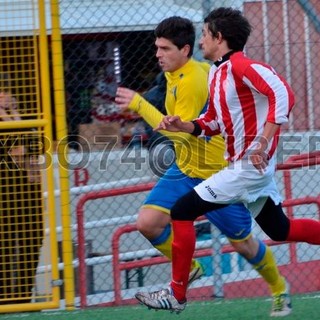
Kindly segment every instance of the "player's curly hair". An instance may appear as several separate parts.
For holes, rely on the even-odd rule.
[[[174,16],[167,18],[160,22],[160,23],[156,28],[154,33],[157,38],[164,38],[169,40],[176,46],[181,49],[186,45],[190,45],[190,51],[188,56],[190,57],[192,56],[195,42],[195,29],[193,24],[191,20],[177,16]]]
[[[212,10],[208,15],[203,22],[208,24],[208,28],[212,34],[212,37],[217,37],[218,33],[222,34],[222,38],[226,40],[229,48],[235,51],[242,51],[245,45],[252,30],[252,28],[249,22],[246,17],[244,17],[240,10],[235,9],[230,7],[222,7]]]

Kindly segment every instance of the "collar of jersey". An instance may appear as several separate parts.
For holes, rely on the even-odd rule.
[[[193,64],[195,63],[195,60],[192,58],[190,58],[183,66],[176,70],[172,72],[168,72],[167,75],[172,79],[177,78],[181,78],[183,77],[186,72],[187,74]]]
[[[221,65],[223,63],[230,59],[230,56],[234,53],[236,52],[232,50],[230,51],[221,57],[216,61],[214,63],[215,66],[217,67]]]

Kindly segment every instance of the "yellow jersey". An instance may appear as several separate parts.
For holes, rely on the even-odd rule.
[[[208,99],[208,86],[207,81],[210,64],[203,62],[199,62],[193,59],[189,59],[187,63],[179,69],[173,72],[165,72],[167,82],[165,106],[168,115],[179,115],[183,121],[189,121],[196,118],[205,111]],[[225,145],[223,139],[220,135],[206,138],[198,138],[189,134],[183,133],[176,133],[164,131],[159,131],[173,141],[175,149],[177,165],[182,172],[190,177],[205,179],[217,172],[227,165],[224,156]],[[137,93],[129,105],[130,109],[140,114],[149,125],[154,128],[158,126],[164,115]]]

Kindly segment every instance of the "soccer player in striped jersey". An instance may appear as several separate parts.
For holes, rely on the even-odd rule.
[[[225,157],[229,165],[202,182],[178,200],[171,209],[172,224],[174,237],[172,248],[172,280],[169,288],[144,295],[143,304],[155,309],[179,310],[184,308],[186,301],[186,293],[188,282],[188,272],[195,246],[194,219],[211,211],[228,209],[232,204],[241,202],[248,208],[264,231],[275,240],[303,241],[319,245],[319,222],[311,219],[288,220],[281,207],[281,198],[274,181],[275,165],[275,155],[281,125],[287,122],[289,114],[294,104],[294,95],[289,85],[270,65],[247,58],[242,51],[252,30],[248,21],[239,10],[228,8],[219,8],[214,10],[205,18],[202,37],[200,43],[204,57],[214,62],[210,72],[209,81],[210,98],[208,111],[194,121],[186,121],[179,116],[168,115],[164,117],[157,129],[172,132],[190,133],[193,137],[223,135],[226,147]],[[288,292],[275,296],[271,316],[284,316],[290,314],[291,308]]]
[[[156,248],[171,260],[172,244],[172,233],[170,211],[176,201],[213,173],[220,171],[228,163],[223,159],[224,145],[222,137],[218,135],[210,139],[199,139],[189,134],[166,134],[174,142],[176,157],[176,161],[160,179],[147,198],[139,213],[137,224],[139,230],[150,242]],[[165,107],[169,115],[179,114],[183,120],[188,121],[198,116],[207,105],[208,93],[207,81],[209,68],[208,64],[198,62],[192,58],[195,36],[194,28],[190,20],[178,17],[171,17],[161,22],[155,31],[156,39],[157,56],[160,66],[165,73],[167,84]],[[242,203],[236,203],[227,208],[223,208],[210,212],[206,216],[229,240],[236,250],[246,258],[268,284],[274,299],[281,296],[287,290],[285,281],[279,272],[271,249],[253,237],[251,231],[251,214]],[[138,112],[154,129],[164,116],[140,95],[129,89],[121,87],[117,89],[116,103],[124,110],[128,108]],[[193,260],[188,272],[188,285],[202,274],[198,261]],[[136,297],[143,302],[144,298],[144,293],[137,293]],[[184,304],[178,304],[176,310],[178,311],[184,308]]]

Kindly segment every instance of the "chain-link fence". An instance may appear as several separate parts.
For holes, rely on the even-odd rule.
[[[70,252],[74,251],[76,303],[84,307],[90,305],[117,305],[131,302],[137,290],[153,290],[168,284],[171,277],[171,265],[137,230],[135,224],[139,210],[147,194],[174,159],[172,144],[169,140],[154,132],[139,115],[131,111],[120,112],[115,103],[115,93],[119,84],[138,92],[165,114],[165,82],[156,57],[154,29],[164,19],[171,16],[182,16],[191,20],[197,32],[194,59],[203,60],[198,44],[205,16],[214,8],[221,6],[233,6],[243,11],[253,27],[253,31],[245,50],[250,57],[267,62],[286,78],[295,91],[296,103],[289,122],[284,128],[277,156],[278,161],[277,182],[283,196],[286,213],[290,216],[319,219],[320,208],[319,183],[319,136],[320,68],[319,64],[320,34],[320,3],[316,0],[259,0],[255,1],[235,0],[143,0],[102,0],[20,1],[1,1],[1,73],[8,72],[13,80],[11,90],[18,99],[18,109],[24,109],[18,130],[14,124],[4,125],[1,120],[1,140],[12,130],[20,137],[23,133],[30,139],[36,134],[37,141],[45,140],[46,151],[51,143],[51,121],[57,146],[61,145],[61,134],[64,124],[63,102],[56,98],[61,92],[66,101],[67,149],[53,155],[37,148],[36,157],[53,160],[55,176],[48,170],[43,171],[41,191],[47,198],[39,196],[37,208],[42,214],[32,216],[35,220],[34,237],[37,256],[31,259],[33,263],[31,275],[25,275],[6,286],[12,289],[24,288],[23,281],[29,277],[28,294],[18,296],[21,302],[39,302],[35,309],[46,307],[57,307],[57,286],[61,285],[57,273],[56,241],[59,245],[61,278],[71,257]],[[218,297],[270,296],[267,286],[249,263],[229,246],[227,238],[205,220],[196,222],[197,242],[196,257],[203,267],[205,276],[191,285],[188,295],[190,299],[210,299]],[[318,247],[305,244],[273,243],[253,222],[253,233],[271,245],[281,271],[291,286],[292,294],[320,291],[319,270],[320,251]],[[1,210],[8,212],[9,204],[14,220],[21,208],[11,195],[21,191],[15,183],[12,190],[2,192]],[[11,251],[10,270],[1,273],[18,274],[14,253],[20,251],[3,238],[2,256]],[[57,3],[59,7],[63,54],[59,55],[59,38],[52,25]],[[70,190],[70,204],[66,198],[65,182],[60,170],[66,163],[69,174]],[[69,220],[64,213],[70,209],[72,216],[72,247],[64,246],[70,236],[65,230]],[[60,290],[68,308],[72,304],[73,294]],[[57,75],[56,67],[63,65],[64,83]],[[18,295],[4,296],[0,300],[11,303]],[[74,280],[70,275],[65,278],[65,288]],[[54,218],[59,228],[56,240],[54,231]],[[6,143],[2,143],[3,153],[9,155]],[[2,217],[1,228],[11,224]],[[49,53],[44,40],[49,32]],[[53,192],[55,196],[57,212],[54,217]],[[33,281],[36,264],[38,273],[37,282]],[[22,182],[20,188],[29,188],[29,183]],[[53,64],[47,66],[47,52]],[[28,208],[37,209],[29,199]],[[8,181],[14,177],[5,176],[2,180]],[[52,84],[49,79],[49,68],[52,73]],[[29,235],[20,241],[30,241]],[[1,263],[2,270],[7,265],[5,261]],[[52,118],[49,110],[52,99]],[[47,228],[43,239],[44,223]],[[25,242],[19,249],[28,247]],[[41,258],[39,251],[42,244]]]
[[[69,158],[71,173],[71,208],[75,227],[74,241],[79,246],[80,282],[79,293],[81,306],[113,303],[132,298],[137,289],[156,289],[169,282],[171,274],[171,266],[136,230],[134,226],[139,209],[152,183],[156,180],[170,162],[170,144],[157,150],[149,147],[154,138],[152,131],[137,114],[129,112],[120,114],[114,103],[116,89],[119,83],[142,94],[159,84],[160,70],[156,56],[154,30],[158,23],[165,18],[175,15],[186,17],[192,20],[200,37],[203,20],[210,10],[219,6],[233,6],[242,10],[253,26],[253,31],[245,50],[250,57],[269,63],[292,84],[296,97],[296,106],[289,122],[284,131],[278,154],[278,160],[280,164],[290,161],[292,167],[277,172],[277,181],[284,197],[287,214],[297,217],[319,218],[319,171],[312,161],[317,161],[320,136],[319,107],[320,71],[319,60],[320,38],[320,6],[317,0],[239,1],[152,0],[136,1],[71,1],[63,0],[60,5],[67,111]],[[204,267],[205,276],[193,284],[189,294],[191,298],[212,298],[212,296],[236,297],[270,295],[267,286],[247,262],[228,247],[226,238],[204,221],[197,225],[197,236],[198,258]],[[319,274],[320,251],[318,247],[305,244],[279,244],[272,247],[282,272],[291,284],[292,293],[320,291]],[[305,166],[301,167],[304,155],[311,152],[314,156]],[[254,233],[264,240],[269,240],[254,223]],[[166,112],[161,97],[156,100],[161,111]],[[196,49],[195,58],[202,60],[200,51]],[[293,161],[288,158],[293,155],[302,155]]]
[[[0,143],[1,147],[0,176],[1,181],[0,206],[0,313],[23,311],[27,309],[39,310],[58,306],[59,296],[53,288],[58,277],[56,245],[54,228],[55,220],[53,204],[52,167],[46,166],[46,157],[52,141],[52,131],[50,107],[50,88],[48,84],[48,70],[47,35],[44,23],[39,17],[44,17],[40,3],[33,1],[0,1]]]

